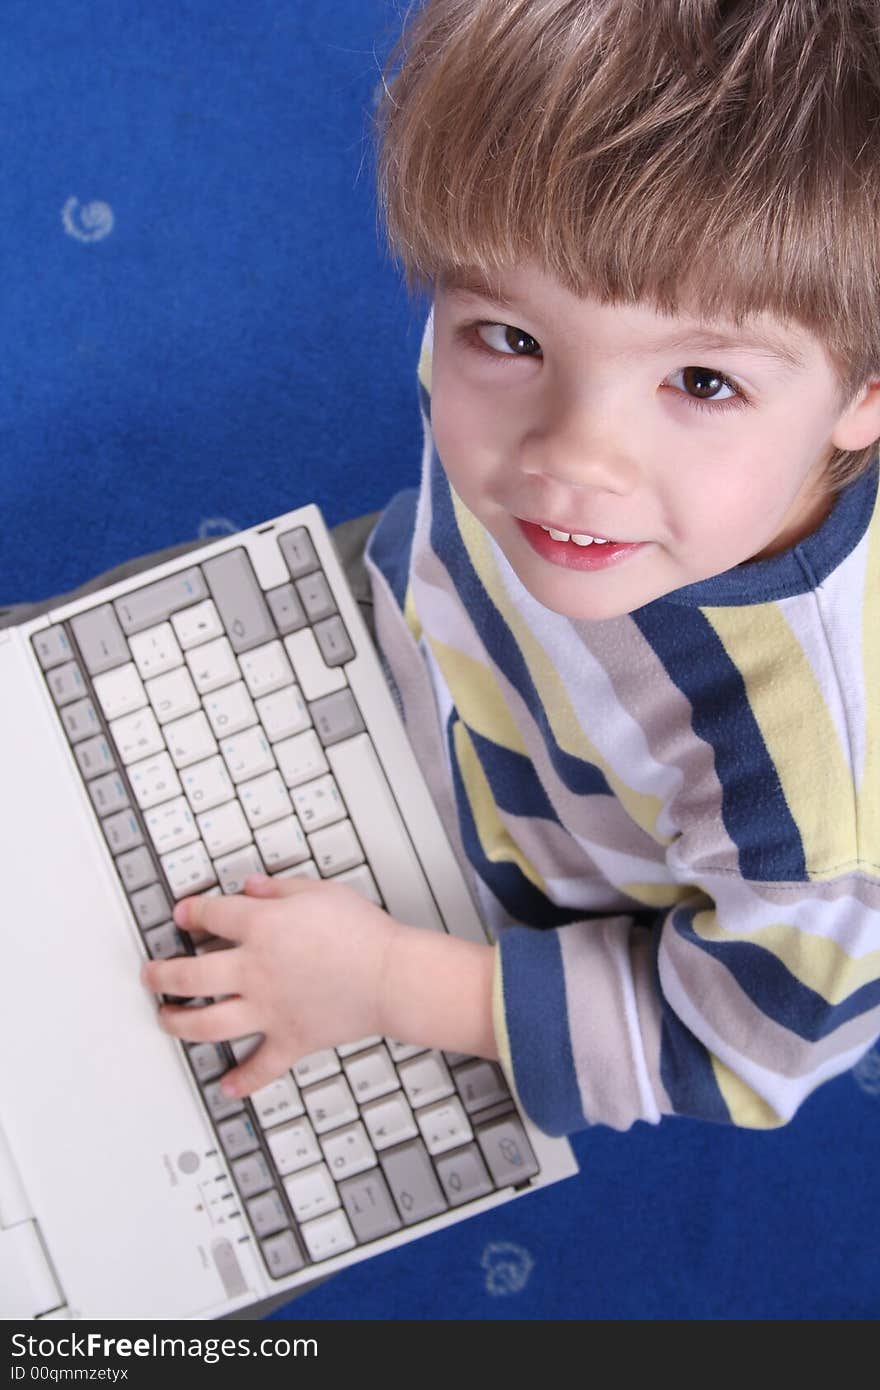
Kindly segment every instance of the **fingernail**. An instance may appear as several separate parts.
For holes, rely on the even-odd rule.
[[[227,1078],[223,1078],[220,1083],[220,1089],[222,1093],[228,1097],[233,1098],[237,1096],[238,1092],[238,1088],[235,1082]]]
[[[175,923],[179,926],[186,926],[189,913],[189,905],[188,901],[184,900],[177,903],[174,909],[173,916]]]

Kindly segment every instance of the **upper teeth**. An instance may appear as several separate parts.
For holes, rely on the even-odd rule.
[[[542,529],[548,532],[552,539],[559,541],[571,541],[578,545],[585,546],[593,543],[602,544],[609,543],[607,539],[593,536],[582,533],[570,533],[542,525]]]

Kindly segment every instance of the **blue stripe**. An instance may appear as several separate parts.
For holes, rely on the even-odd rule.
[[[660,981],[658,959],[664,915],[659,914],[653,941],[653,962],[654,988],[661,1003],[660,1076],[675,1114],[727,1124],[732,1123],[732,1116],[718,1086],[710,1054],[706,1048],[685,1025],[666,1000]]]
[[[570,1040],[564,976],[558,933],[511,926],[502,932],[498,941],[501,952],[506,1022],[517,1089],[526,1111],[545,1132],[558,1136],[588,1127],[581,1103]]]
[[[544,819],[559,825],[559,820],[530,758],[526,755],[503,747],[465,725],[492,791],[493,799],[499,808],[515,815]]]
[[[752,1003],[768,1018],[805,1041],[816,1042],[830,1035],[844,1024],[880,1006],[880,980],[869,981],[854,991],[837,1005],[832,1005],[817,992],[797,979],[777,956],[765,948],[752,942],[705,940],[696,933],[692,924],[697,908],[673,909],[671,920],[674,929],[685,940],[695,945],[726,968]]]
[[[721,786],[721,816],[726,831],[738,849],[741,876],[752,881],[809,881],[800,831],[786,801],[776,768],[751,709],[743,677],[703,613],[685,608],[677,610],[675,622],[657,604],[649,604],[630,615],[659,658],[672,682],[684,693],[691,705],[694,733],[713,749],[716,772]]]
[[[367,557],[376,565],[387,581],[399,606],[403,611],[408,584],[418,491],[413,487],[397,493],[387,505],[371,535],[366,550]]]
[[[512,919],[535,927],[546,928],[564,925],[583,918],[585,914],[577,909],[557,907],[525,875],[516,863],[508,861],[491,861],[484,854],[458,764],[453,739],[453,732],[457,717],[453,712],[448,720],[447,731],[450,763],[458,812],[462,843],[469,860],[477,873]]]
[[[602,772],[592,764],[562,750],[557,743],[521,652],[512,633],[496,609],[472,564],[460,535],[453,508],[450,489],[435,450],[431,463],[431,544],[435,553],[442,561],[492,660],[519,693],[541,733],[555,771],[567,788],[578,795],[613,794]]]

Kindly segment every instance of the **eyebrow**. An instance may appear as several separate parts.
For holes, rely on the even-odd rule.
[[[738,351],[777,359],[793,370],[800,371],[806,367],[806,359],[792,344],[772,332],[750,331],[748,336],[740,336],[708,325],[702,326],[697,325],[691,330],[678,330],[653,340],[645,352],[654,354],[689,349],[702,352],[727,351]],[[477,272],[461,271],[444,276],[441,282],[444,289],[452,293],[470,294],[515,312],[517,305],[503,291],[500,285],[492,285]]]

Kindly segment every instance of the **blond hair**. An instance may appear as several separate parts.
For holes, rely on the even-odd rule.
[[[880,370],[880,0],[430,0],[413,17],[389,63],[378,119],[380,196],[390,242],[413,286],[474,269],[491,282],[516,263],[534,259],[572,291],[608,302],[648,301],[669,315],[684,305],[737,324],[762,311],[806,328],[822,343],[836,372],[843,409]],[[834,492],[861,474],[876,456],[876,444],[857,452],[834,451],[827,476]]]

